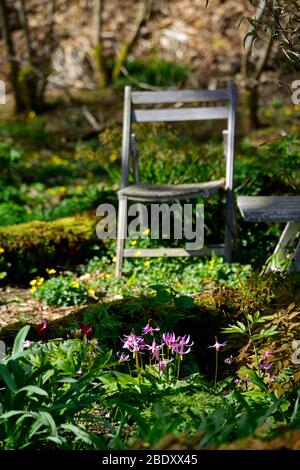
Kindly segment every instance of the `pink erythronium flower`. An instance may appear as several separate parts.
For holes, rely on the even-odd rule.
[[[269,363],[269,364],[265,361],[267,360],[263,360],[259,365],[259,368],[262,370],[266,371],[271,369],[272,365],[272,363]]]
[[[273,354],[273,351],[271,350],[266,350],[263,354],[263,359],[265,359],[265,360],[269,358],[269,356]]]
[[[242,385],[243,384],[243,380],[237,377],[234,381],[235,384],[238,385]]]
[[[127,355],[121,352],[117,352],[117,356],[120,362],[125,362],[130,360],[130,359],[129,355]]]
[[[208,346],[208,348],[214,348],[217,350],[215,351],[219,351],[222,348],[227,344],[227,341],[226,341],[223,343],[219,343],[216,338],[216,341],[214,345]]]
[[[179,337],[177,341],[179,342],[175,343],[173,347],[174,351],[182,357],[183,354],[187,354],[191,351],[191,347],[192,347],[194,343],[193,341],[189,344],[188,344],[190,341],[190,335],[184,335],[183,337]],[[184,351],[184,347],[188,348]]]
[[[159,361],[159,363],[157,365],[160,372],[163,372],[168,365],[169,363],[173,361],[173,359],[169,359],[171,360],[163,360]]]
[[[157,346],[156,341],[154,337],[152,344],[153,345],[148,345],[144,346],[150,351],[151,351],[152,355],[152,359],[154,359],[158,360],[159,358],[159,351],[162,349],[163,345],[158,345]]]
[[[144,328],[143,329],[142,335],[143,333],[143,335],[152,334],[157,331],[160,331],[160,328],[158,327],[152,327],[149,322],[148,322]]]
[[[123,346],[123,348],[128,349],[130,352],[135,353],[145,349],[145,343],[143,338],[139,336],[138,336],[133,332],[129,335],[124,335]]]
[[[270,375],[272,374],[268,373],[267,378],[268,384],[270,385],[276,380],[276,376],[274,375]]]
[[[174,351],[174,347],[177,342],[174,331],[173,333],[166,332],[168,333],[162,333],[162,338],[164,342],[167,346],[169,349],[173,349]]]

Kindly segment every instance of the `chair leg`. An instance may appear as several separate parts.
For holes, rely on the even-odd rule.
[[[300,240],[297,245],[296,251],[295,254],[295,265],[296,271],[300,271]]]
[[[280,268],[280,263],[286,259],[288,247],[293,243],[300,229],[300,223],[287,223],[281,235],[270,261],[267,266],[264,272],[265,274],[271,271],[275,271]],[[296,253],[296,270],[298,261],[297,260],[299,255],[297,255],[298,248],[297,246]]]
[[[127,198],[121,197],[119,200],[118,217],[117,240],[116,264],[116,277],[120,277],[122,273],[123,260],[124,252],[124,245],[126,237],[127,227]]]
[[[225,229],[224,251],[225,259],[227,263],[231,263],[233,247],[234,240],[236,236],[236,228],[235,213],[233,196],[233,192],[228,190],[227,192],[226,203]]]

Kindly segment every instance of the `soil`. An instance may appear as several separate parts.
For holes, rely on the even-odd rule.
[[[41,319],[47,318],[49,321],[64,317],[77,310],[75,306],[67,307],[61,307],[45,305],[39,301],[32,298],[29,289],[16,288],[12,287],[8,287],[0,289],[0,329],[6,326],[16,323],[36,323]]]

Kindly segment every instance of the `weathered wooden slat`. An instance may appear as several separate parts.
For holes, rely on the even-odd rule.
[[[187,108],[175,109],[171,108],[167,109],[153,109],[149,110],[143,109],[137,109],[132,112],[132,120],[136,122],[164,122],[168,121],[172,122],[177,121],[210,120],[221,119],[228,119],[229,109],[228,107],[203,107],[201,108]]]
[[[144,104],[177,103],[206,102],[225,101],[229,100],[229,93],[227,89],[219,89],[217,90],[201,90],[197,91],[191,90],[174,91],[170,90],[171,91],[139,92],[132,92],[132,104]]]
[[[185,256],[183,257],[192,256],[197,256],[201,255],[205,256],[210,255],[214,253],[218,255],[224,255],[224,245],[215,245],[199,250],[186,250],[182,248],[156,248],[150,249],[152,248],[140,249],[124,249],[124,257],[161,257],[165,256],[170,257],[177,257]]]
[[[237,200],[238,206],[245,220],[251,222],[296,222],[300,221],[300,196],[240,196]]]
[[[201,196],[204,197],[209,197],[218,194],[221,187],[224,187],[225,183],[225,179],[221,179],[219,180],[199,183],[175,185],[167,184],[157,184],[141,183],[129,186],[119,191],[119,196],[125,196],[132,200],[143,200],[147,201],[180,199],[181,198],[189,198]]]

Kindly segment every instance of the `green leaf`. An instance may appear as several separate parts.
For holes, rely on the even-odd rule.
[[[222,328],[222,332],[230,334],[236,333],[243,334],[244,332],[245,331],[238,326],[236,325],[229,325],[228,327],[224,328]]]
[[[266,384],[264,382],[258,375],[256,371],[248,369],[248,376],[250,380],[253,384],[258,386],[261,390],[266,391],[268,390],[268,388]]]
[[[277,334],[277,325],[272,325],[272,326],[266,329],[262,329],[259,334],[260,339],[261,338],[265,338]]]
[[[7,366],[3,364],[0,364],[0,376],[3,380],[8,388],[12,393],[15,393],[17,389],[17,387],[14,379],[12,375],[9,371]]]
[[[24,342],[30,329],[30,325],[26,325],[28,326],[25,326],[20,330],[15,339],[11,355],[13,359],[13,356],[23,351],[24,346]]]
[[[57,427],[55,422],[53,418],[50,413],[44,411],[40,411],[38,420],[51,431],[51,435],[55,437],[58,437]]]
[[[48,396],[48,393],[44,390],[41,388],[37,386],[31,385],[29,385],[22,388],[17,391],[17,394],[22,392],[25,391],[29,392],[29,394],[36,394],[42,396]]]
[[[238,321],[237,320],[237,324],[240,328],[242,332],[245,332],[246,331],[246,327],[242,322]]]
[[[24,411],[10,410],[12,411],[9,411],[0,415],[0,422],[3,421],[5,421],[14,416],[16,416],[24,413]]]

